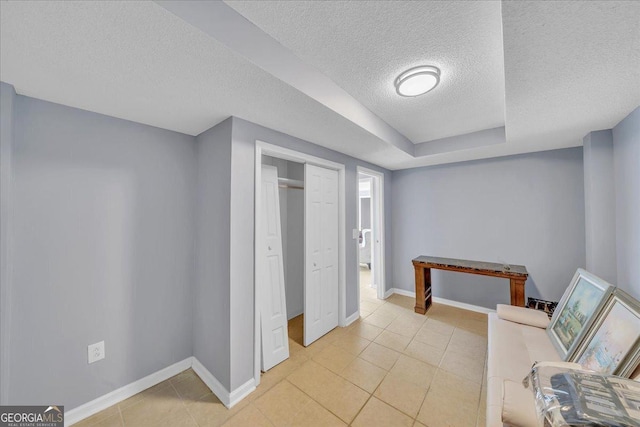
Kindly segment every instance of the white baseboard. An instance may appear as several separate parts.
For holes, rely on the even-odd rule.
[[[233,407],[256,388],[254,378],[251,379],[230,393],[195,357],[190,357],[147,376],[75,408],[65,412],[65,426],[70,426],[128,398],[168,379],[190,368],[194,371],[227,408]]]
[[[415,291],[410,291],[402,289],[396,288],[390,288],[385,294],[385,298],[387,298],[393,294],[397,294],[408,297],[415,298]]]
[[[432,297],[432,301],[437,303],[451,306],[468,310],[487,314],[491,313],[496,311],[494,310],[483,307],[465,303],[459,302],[438,297]],[[397,294],[413,298],[415,298],[415,292],[397,288],[390,288],[385,294],[385,299],[393,294]]]
[[[347,318],[345,320],[345,324],[340,326],[345,327],[346,327],[350,325],[354,322],[359,319],[360,315],[359,309],[358,311],[357,311]]]
[[[65,425],[69,426],[76,423],[97,413],[126,399],[176,375],[188,369],[192,366],[193,357],[189,357],[172,365],[129,384],[75,408],[65,412]]]
[[[486,314],[495,312],[495,310],[489,309],[485,307],[459,302],[438,297],[432,297],[432,301],[437,303],[451,306],[459,308]]]
[[[229,398],[229,405],[225,405],[229,408],[231,408],[238,403],[248,395],[256,389],[255,380],[252,378],[246,382],[242,385],[230,393]]]

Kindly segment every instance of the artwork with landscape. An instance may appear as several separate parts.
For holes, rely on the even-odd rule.
[[[553,326],[553,329],[563,347],[568,351],[574,343],[579,334],[583,329],[590,318],[601,301],[605,291],[581,277],[578,282],[566,303],[562,308],[557,320]]]
[[[628,304],[620,300],[616,295],[603,311],[601,318],[597,321],[585,340],[585,344],[576,354],[575,361],[587,369],[606,374],[626,375],[636,366],[630,366],[636,358],[633,357],[640,339],[640,313]]]

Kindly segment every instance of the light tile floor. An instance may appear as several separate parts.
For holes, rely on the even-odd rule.
[[[382,302],[376,299],[375,290],[363,283],[361,287],[362,318],[346,328],[337,328],[306,348],[302,346],[302,316],[290,321],[290,358],[262,375],[259,387],[245,399],[230,410],[224,407],[191,369],[76,424],[80,427],[165,426],[179,427],[198,426],[386,426],[485,426],[487,325],[487,315],[436,304],[423,316],[413,312],[414,299],[395,295]]]

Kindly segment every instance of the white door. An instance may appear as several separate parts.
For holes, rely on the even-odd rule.
[[[307,346],[337,326],[339,318],[338,313],[339,304],[338,295],[339,284],[338,279],[339,265],[338,240],[339,230],[339,205],[338,194],[339,190],[338,171],[307,164],[305,164],[305,279],[304,312],[304,345]]]
[[[262,349],[262,361],[261,370],[266,371],[289,357],[289,350],[285,292],[284,272],[278,185],[277,168],[272,166],[262,165],[262,214],[261,233],[263,237],[257,244],[262,244],[262,255],[259,264],[259,275],[261,295],[259,299],[260,309]]]

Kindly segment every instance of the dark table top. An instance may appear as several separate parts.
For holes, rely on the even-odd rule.
[[[502,273],[510,275],[528,275],[526,267],[522,265],[504,264],[467,260],[426,256],[420,256],[411,261],[414,263],[419,263],[430,264],[430,267],[435,268],[439,266],[445,267],[451,269],[459,268],[460,269],[470,269],[480,272],[484,271],[489,272]]]

